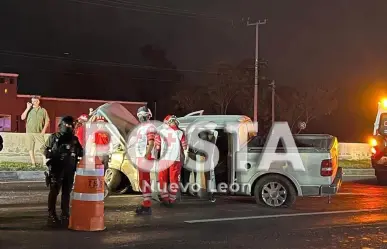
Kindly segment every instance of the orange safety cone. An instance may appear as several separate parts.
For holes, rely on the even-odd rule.
[[[69,223],[69,229],[80,231],[101,231],[105,229],[104,222],[104,166],[98,157],[86,157],[80,161],[77,167],[73,194],[72,205]],[[93,162],[93,167],[86,167],[86,159],[89,166]]]

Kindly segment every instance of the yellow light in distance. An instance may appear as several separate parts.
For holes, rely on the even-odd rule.
[[[378,143],[377,143],[376,139],[372,138],[371,140],[370,138],[369,144],[374,147],[375,145],[376,147]]]
[[[381,103],[383,107],[383,108],[387,108],[387,99],[382,99]]]

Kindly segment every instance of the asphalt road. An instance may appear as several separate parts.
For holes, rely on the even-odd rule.
[[[218,248],[265,248],[365,248],[387,248],[387,187],[377,186],[373,179],[360,182],[345,182],[342,186],[340,194],[332,198],[330,205],[327,198],[299,198],[292,208],[284,209],[259,208],[251,198],[243,197],[220,197],[215,204],[193,198],[184,197],[179,205],[172,209],[164,208],[155,203],[152,217],[136,217],[133,211],[140,198],[134,195],[112,196],[105,200],[105,222],[106,230],[101,232],[80,232],[64,230],[50,230],[45,227],[47,190],[42,183],[0,183],[0,248],[55,248],[59,249],[76,248],[89,249],[112,248],[142,248],[146,249],[157,248],[193,248],[197,249]]]

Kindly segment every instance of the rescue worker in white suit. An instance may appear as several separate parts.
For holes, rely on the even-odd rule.
[[[179,190],[180,176],[182,167],[185,160],[185,156],[187,148],[187,144],[186,137],[183,130],[178,127],[179,123],[175,115],[167,115],[164,120],[164,127],[158,131],[160,140],[155,142],[157,149],[160,149],[160,156],[158,168],[160,170],[158,176],[160,187],[160,195],[162,204],[170,208],[176,201],[176,196]]]

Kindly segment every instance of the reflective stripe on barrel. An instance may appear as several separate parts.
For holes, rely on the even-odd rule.
[[[85,176],[104,176],[104,169],[92,169],[78,168],[76,171],[77,176],[78,175]]]
[[[73,200],[88,201],[103,201],[104,199],[104,193],[93,194],[89,194],[83,193],[74,192],[73,195]]]

